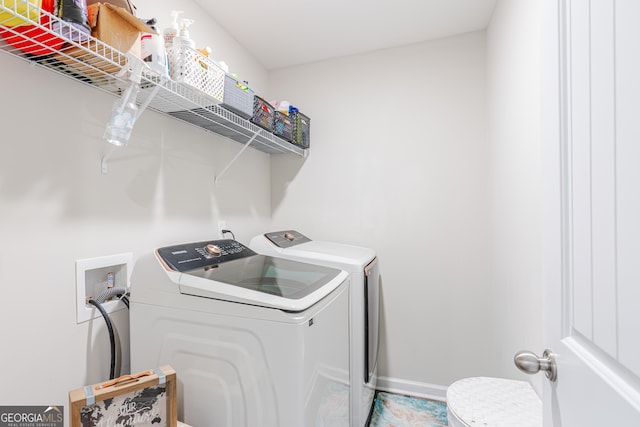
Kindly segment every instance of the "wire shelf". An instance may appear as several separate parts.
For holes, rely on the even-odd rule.
[[[0,0],[0,51],[63,75],[119,97],[130,83],[126,75],[127,55],[91,36],[76,26],[57,17],[28,0]],[[212,133],[218,134],[261,151],[272,154],[291,153],[304,157],[307,151],[257,126],[240,116],[217,105],[193,87],[162,77],[149,69],[144,69],[138,101],[141,105],[148,101],[148,107],[165,115],[182,121]]]

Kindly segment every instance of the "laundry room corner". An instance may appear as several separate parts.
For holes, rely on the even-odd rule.
[[[272,157],[273,230],[295,228],[309,237],[371,247],[378,253],[382,278],[382,293],[380,377],[393,383],[408,380],[431,387],[438,394],[458,376],[492,372],[491,351],[483,344],[490,319],[486,311],[488,282],[489,206],[489,155],[486,122],[485,31],[478,31],[432,41],[270,71],[270,90],[296,100],[313,113],[310,155],[303,164],[293,166],[283,158]],[[477,351],[471,361],[459,346],[474,345]],[[451,306],[464,313],[459,319],[451,318]]]

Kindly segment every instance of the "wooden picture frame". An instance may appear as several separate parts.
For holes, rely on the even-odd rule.
[[[177,427],[176,372],[171,366],[165,365],[156,369],[145,371],[132,375],[126,375],[104,383],[88,386],[69,392],[70,412],[70,427],[113,427],[117,425],[131,427]]]

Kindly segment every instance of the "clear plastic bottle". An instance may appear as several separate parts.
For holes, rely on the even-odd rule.
[[[114,102],[110,119],[105,129],[104,138],[110,143],[117,146],[126,146],[131,135],[138,114],[139,108],[135,102],[139,89],[138,85],[132,83],[127,89],[122,100],[118,100]]]

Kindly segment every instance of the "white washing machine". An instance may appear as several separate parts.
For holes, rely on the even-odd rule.
[[[268,233],[254,237],[249,244],[250,248],[262,254],[298,261],[313,263],[322,266],[342,269],[350,274],[350,367],[351,375],[350,410],[351,426],[356,427],[366,426],[373,404],[377,379],[377,364],[379,332],[379,297],[380,287],[378,259],[373,249],[331,242],[314,241],[294,230],[287,230]]]
[[[132,274],[130,325],[132,371],[137,372],[168,363],[177,371],[179,419],[190,425],[201,427],[239,426],[255,427],[348,426],[349,366],[348,305],[349,274],[341,270],[260,255],[234,240],[219,240],[184,244],[162,248],[137,261]]]

